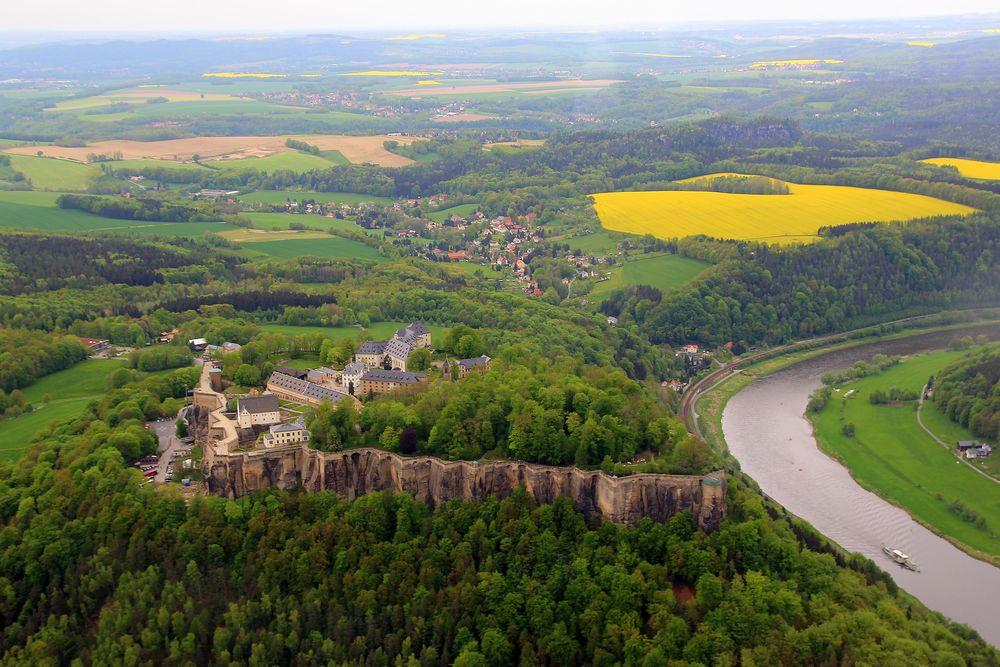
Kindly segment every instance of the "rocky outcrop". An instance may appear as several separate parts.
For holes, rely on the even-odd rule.
[[[430,457],[404,457],[378,449],[363,449],[326,453],[303,447],[268,451],[216,454],[209,446],[203,468],[208,493],[235,499],[262,488],[291,489],[299,486],[310,491],[328,490],[348,499],[373,491],[406,492],[432,505],[454,499],[481,500],[489,496],[506,497],[522,486],[539,502],[548,503],[559,497],[569,497],[584,514],[598,514],[612,522],[636,525],[644,516],[662,523],[681,511],[689,511],[697,518],[699,526],[708,532],[717,528],[726,514],[726,481],[722,473],[700,476],[637,474],[618,478],[595,471],[503,461],[483,462],[450,462]]]

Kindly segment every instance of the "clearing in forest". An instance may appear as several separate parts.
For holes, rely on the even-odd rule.
[[[921,161],[927,164],[938,166],[946,166],[955,167],[963,177],[984,180],[1000,180],[1000,163],[990,162],[959,158],[932,158]]]
[[[965,215],[973,213],[974,208],[922,195],[856,187],[786,183],[790,194],[735,194],[705,191],[663,191],[603,193],[592,195],[596,211],[603,226],[610,230],[642,235],[650,234],[658,238],[677,238],[701,234],[722,239],[749,240],[783,244],[815,241],[821,227],[863,222],[903,221],[945,215]],[[717,174],[701,178],[712,178],[723,175]]]

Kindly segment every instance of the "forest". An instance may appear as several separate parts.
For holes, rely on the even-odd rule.
[[[951,420],[971,430],[973,434],[991,442],[997,442],[1000,437],[1000,373],[1000,348],[993,346],[972,354],[953,363],[941,371],[934,381],[933,400]]]
[[[973,635],[898,593],[891,580],[860,556],[838,561],[820,537],[794,520],[770,516],[761,498],[737,480],[730,486],[730,513],[721,530],[709,535],[696,531],[691,515],[681,514],[665,525],[645,521],[636,528],[589,522],[566,501],[538,507],[524,492],[504,501],[451,502],[435,510],[404,495],[372,494],[348,503],[329,493],[304,494],[264,492],[236,501],[205,497],[186,504],[179,496],[139,485],[141,474],[126,463],[149,449],[142,403],[173,400],[198,373],[190,369],[125,385],[75,418],[49,429],[20,463],[0,467],[0,650],[7,665],[60,664],[74,657],[91,664],[247,664],[498,665],[667,664],[676,660],[705,664],[752,663],[998,665],[1000,657]]]

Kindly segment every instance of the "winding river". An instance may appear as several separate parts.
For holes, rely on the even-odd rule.
[[[939,332],[868,344],[816,357],[761,378],[734,396],[725,407],[721,424],[728,447],[744,469],[770,497],[849,551],[862,553],[890,573],[899,586],[935,610],[976,629],[989,642],[1000,647],[1000,569],[973,558],[917,523],[904,511],[860,487],[842,465],[820,452],[804,414],[809,395],[818,387],[823,373],[840,369],[877,354],[909,354],[944,348],[956,332]],[[882,543],[905,551],[922,567],[918,574],[892,564],[881,551]],[[1000,326],[993,326],[962,330],[961,335],[988,333],[995,341],[1000,335]],[[972,505],[987,499],[970,499]]]

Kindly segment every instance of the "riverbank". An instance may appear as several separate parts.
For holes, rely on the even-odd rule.
[[[940,350],[912,356],[878,374],[839,385],[821,411],[808,413],[815,440],[822,451],[845,466],[857,483],[907,512],[914,520],[969,554],[996,565],[1000,565],[1000,551],[996,531],[1000,523],[1000,505],[990,499],[1000,500],[1000,485],[958,460],[951,449],[944,447],[919,425],[916,409],[918,398],[928,378],[949,363],[965,355],[968,351]],[[886,392],[894,386],[914,398],[875,406],[869,399],[874,391]]]
[[[821,385],[820,377],[877,354],[910,355],[944,347],[955,336],[953,328],[872,341],[836,350],[810,351],[807,358],[773,372],[758,374],[769,367],[750,369],[755,377],[739,379],[748,385],[737,392],[725,382],[718,387],[733,395],[725,402],[720,429],[732,466],[741,469],[771,502],[767,505],[797,517],[796,523],[816,532],[855,562],[861,563],[892,578],[899,587],[928,606],[976,629],[994,645],[1000,646],[1000,597],[982,595],[983,590],[1000,590],[1000,568],[972,557],[921,525],[901,509],[859,486],[845,467],[819,450],[804,414],[809,395]],[[884,556],[882,544],[908,552],[921,567],[920,574],[899,568]],[[1000,324],[975,323],[962,329],[962,335],[984,333],[1000,338]],[[704,421],[709,417],[706,403]]]

